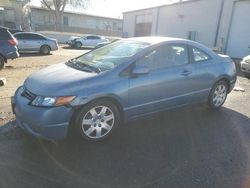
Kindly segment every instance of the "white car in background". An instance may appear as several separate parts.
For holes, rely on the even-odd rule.
[[[244,74],[246,77],[250,78],[250,55],[248,56],[247,56],[244,58],[243,59],[240,64],[241,68],[241,70]]]
[[[96,35],[86,35],[88,36],[84,36],[79,38],[75,38],[73,43],[74,47],[78,48],[83,47],[93,47],[93,48],[97,46],[99,44],[105,42],[109,42],[109,40],[104,37]]]

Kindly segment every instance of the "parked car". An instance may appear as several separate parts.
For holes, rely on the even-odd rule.
[[[244,74],[246,77],[250,78],[250,55],[248,56],[247,56],[244,58],[243,59],[240,64],[241,66],[241,70]]]
[[[75,38],[72,42],[73,46],[77,48],[84,47],[93,47],[93,48],[99,44],[100,43],[105,42],[109,42],[109,40],[104,37],[95,35],[86,35],[88,36],[84,36],[79,38]]]
[[[45,36],[41,34],[30,32],[20,32],[14,34],[15,37],[18,41],[18,48],[19,52],[39,52],[42,54],[50,54],[50,51],[53,51],[58,50],[58,44],[56,39],[53,39]]]
[[[2,27],[0,27],[0,71],[3,68],[5,63],[7,63],[7,60],[10,59],[14,59],[20,56],[19,55],[17,48],[17,41],[13,35],[8,31],[8,28]]]
[[[89,141],[97,141],[102,140],[111,134],[115,128],[123,122],[168,109],[201,102],[207,102],[212,109],[216,109],[222,106],[236,82],[236,71],[234,62],[227,56],[218,55],[208,48],[198,43],[192,41],[181,39],[158,37],[146,37],[142,38],[136,38],[124,39],[87,53],[65,63],[55,64],[29,76],[22,86],[18,88],[12,100],[12,106],[19,126],[35,136],[54,139],[65,138],[72,127],[78,134]]]

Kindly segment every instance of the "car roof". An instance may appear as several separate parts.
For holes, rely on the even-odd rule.
[[[218,55],[211,50],[211,49],[206,46],[195,41],[179,38],[167,37],[149,36],[147,37],[136,37],[124,39],[122,40],[127,41],[134,41],[143,42],[147,43],[151,45],[156,45],[162,43],[169,42],[186,44],[187,45],[191,45],[202,50],[208,54],[213,57],[217,56]]]
[[[143,42],[148,43],[153,45],[154,44],[165,42],[169,42],[178,41],[186,42],[190,40],[188,40],[179,38],[167,37],[166,37],[151,36],[147,37],[136,37],[125,39],[123,40],[128,40],[132,41],[131,40]]]
[[[94,36],[102,38],[103,36],[92,34],[94,35],[88,34],[87,35],[83,35],[83,37]]]
[[[33,34],[42,36],[45,36],[39,33],[31,32],[18,32],[13,35],[22,34]]]

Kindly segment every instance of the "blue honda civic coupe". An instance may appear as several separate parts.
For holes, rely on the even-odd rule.
[[[109,136],[122,122],[169,109],[192,104],[206,102],[210,108],[216,109],[222,106],[236,82],[236,71],[234,62],[227,56],[217,54],[208,48],[196,42],[183,39],[159,37],[141,37],[135,38],[123,39],[87,53],[64,63],[56,64],[43,69],[29,76],[22,86],[18,88],[12,100],[12,105],[18,125],[26,131],[35,136],[51,139],[61,139],[67,137],[70,128],[74,128],[77,134],[90,141],[99,141]]]

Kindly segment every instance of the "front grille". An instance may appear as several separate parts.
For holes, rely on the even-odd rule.
[[[24,87],[23,93],[22,91],[21,96],[25,97],[26,98],[31,101],[35,99],[36,95],[32,93],[25,88]]]

